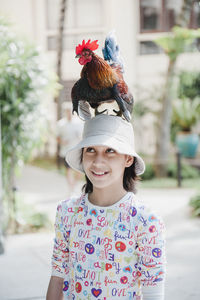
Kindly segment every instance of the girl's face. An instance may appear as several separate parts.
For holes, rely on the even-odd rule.
[[[101,188],[110,187],[108,186],[122,189],[123,185],[123,180],[124,172],[125,168],[130,166],[133,162],[133,157],[128,155],[118,153],[113,149],[106,146],[91,146],[83,149],[83,157],[82,162],[85,173],[93,185],[94,188]]]

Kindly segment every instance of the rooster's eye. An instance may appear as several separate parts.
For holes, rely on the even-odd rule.
[[[84,57],[89,56],[89,52],[87,51],[86,50],[83,54],[83,56],[86,56]]]

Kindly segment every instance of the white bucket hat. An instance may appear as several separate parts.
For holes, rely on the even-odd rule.
[[[119,152],[117,153],[130,155],[135,157],[135,169],[136,175],[141,175],[145,169],[145,165],[143,159],[135,152],[134,141],[134,134],[132,125],[120,117],[116,116],[101,114],[89,120],[85,121],[82,139],[83,140],[76,145],[68,150],[65,158],[68,164],[74,169],[84,173],[83,167],[81,162],[81,158],[82,148],[92,146],[105,146],[110,147]]]

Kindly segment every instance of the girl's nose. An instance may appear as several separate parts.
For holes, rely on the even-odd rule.
[[[97,156],[96,154],[93,161],[93,165],[97,165],[95,166],[102,164],[104,160],[103,156],[101,154],[97,154]]]

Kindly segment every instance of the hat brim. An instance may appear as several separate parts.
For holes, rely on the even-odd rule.
[[[81,162],[81,160],[82,148],[92,146],[106,146],[115,149],[118,153],[123,154],[131,155],[131,156],[135,157],[135,169],[136,175],[140,175],[144,173],[145,169],[145,164],[142,158],[135,152],[133,150],[131,147],[115,137],[111,136],[105,136],[105,133],[104,135],[92,136],[87,137],[75,146],[71,148],[68,150],[65,158],[68,164],[74,169],[83,173],[84,173],[83,166]]]

